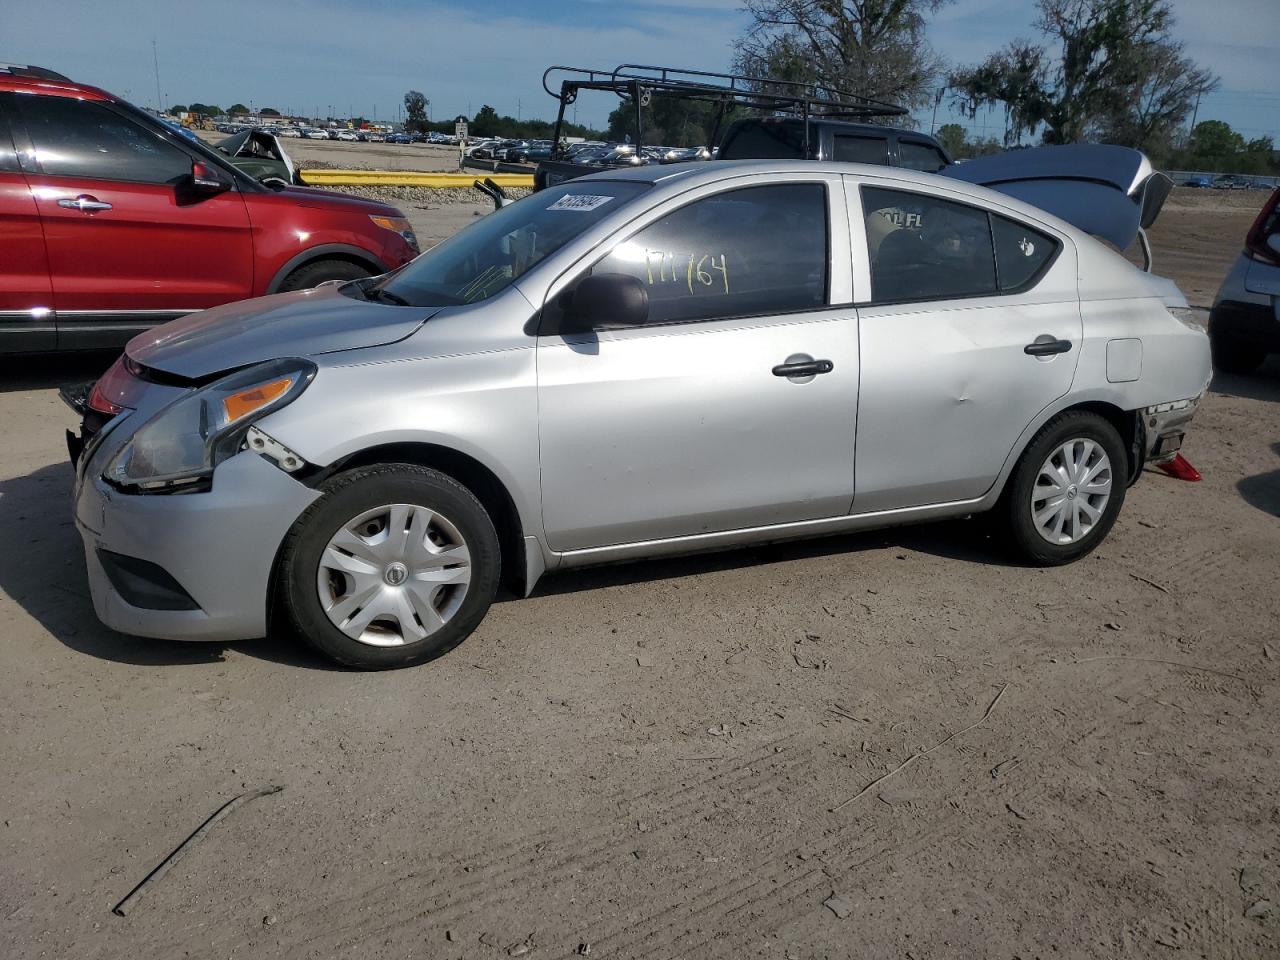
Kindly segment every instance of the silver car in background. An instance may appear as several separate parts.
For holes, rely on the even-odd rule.
[[[611,171],[545,189],[487,216],[391,275],[219,307],[146,332],[93,389],[78,463],[75,503],[96,611],[109,627],[142,636],[226,640],[263,636],[279,614],[324,655],[361,669],[405,666],[442,654],[476,630],[503,580],[526,595],[544,573],[596,563],[720,548],[995,511],[1015,551],[1030,564],[1066,564],[1104,539],[1145,461],[1172,458],[1210,377],[1208,339],[1172,282],[1139,271],[1105,245],[1036,207],[982,187],[900,169],[797,161],[720,161]]]

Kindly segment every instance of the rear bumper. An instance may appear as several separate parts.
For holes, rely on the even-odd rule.
[[[319,495],[255,454],[242,453],[219,465],[209,492],[168,495],[123,494],[108,486],[93,472],[82,477],[76,494],[75,519],[83,539],[94,610],[103,623],[119,632],[146,637],[227,642],[266,635],[268,591],[278,549],[293,522]],[[103,553],[142,562],[135,569],[159,568],[170,580],[169,594],[184,593],[192,602],[181,604],[156,600],[150,608],[133,604],[124,594],[137,601],[148,590],[122,590],[119,570],[114,579],[103,566]]]
[[[1146,439],[1146,462],[1156,464],[1168,462],[1179,452],[1186,432],[1197,410],[1201,398],[1197,397],[1148,407],[1141,411]]]

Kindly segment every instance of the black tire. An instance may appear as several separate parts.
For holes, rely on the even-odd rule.
[[[1114,426],[1101,416],[1087,411],[1069,411],[1053,418],[1037,433],[1020,458],[1008,482],[998,510],[1010,546],[1021,559],[1040,566],[1053,566],[1069,563],[1089,553],[1103,541],[1114,524],[1125,499],[1129,468],[1125,446]],[[1064,544],[1050,542],[1038,532],[1032,514],[1032,498],[1041,467],[1055,450],[1075,439],[1091,440],[1101,447],[1110,462],[1111,482],[1109,496],[1098,520],[1075,542]]]
[[[382,670],[415,665],[440,656],[465,640],[481,622],[495,597],[501,574],[501,553],[496,529],[481,503],[466,487],[439,471],[412,464],[381,464],[355,469],[332,478],[319,487],[323,495],[299,517],[284,541],[276,591],[284,614],[305,641],[323,655],[343,665],[365,670]],[[353,518],[382,505],[399,503],[420,505],[446,517],[461,534],[470,552],[471,578],[460,606],[436,632],[416,642],[393,646],[374,646],[349,637],[330,620],[322,605],[317,583],[321,557],[333,535]]]
[[[1254,373],[1266,358],[1267,352],[1255,345],[1216,331],[1210,328],[1210,343],[1214,367],[1225,372],[1246,375]]]
[[[312,288],[326,281],[333,280],[347,281],[372,276],[373,272],[358,264],[347,260],[325,259],[306,264],[292,271],[280,285],[279,292],[285,292]]]

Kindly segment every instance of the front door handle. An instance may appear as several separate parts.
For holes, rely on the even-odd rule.
[[[1050,356],[1065,353],[1072,349],[1071,341],[1058,339],[1050,335],[1045,334],[1040,336],[1033,342],[1024,347],[1024,354],[1037,357]]]
[[[56,201],[59,207],[70,209],[77,209],[83,213],[92,213],[112,209],[112,204],[100,201],[90,195],[85,194],[74,198],[63,198]]]
[[[832,361],[825,359],[817,359],[794,362],[786,362],[773,367],[772,372],[774,376],[789,378],[810,376],[832,372],[834,365]]]

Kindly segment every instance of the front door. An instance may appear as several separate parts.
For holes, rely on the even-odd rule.
[[[859,309],[862,370],[858,427],[855,514],[979,498],[991,487],[1022,431],[1043,409],[1068,391],[1074,375],[1082,334],[1073,249],[1045,229],[940,196],[863,185],[860,191],[869,269],[870,302]]]
[[[234,190],[211,196],[197,196],[185,189],[191,173],[191,155],[104,103],[47,95],[13,97],[31,149],[19,151],[43,223],[61,346],[113,346],[144,327],[190,311],[250,296],[253,280],[253,258],[249,219],[242,196]]]
[[[851,503],[858,388],[858,344],[855,311],[828,306],[833,268],[847,281],[848,247],[833,259],[828,242],[828,191],[841,185],[831,182],[793,182],[723,191],[688,201],[625,239],[589,269],[592,275],[621,273],[639,279],[649,295],[648,322],[619,329],[602,316],[594,331],[540,336],[538,350],[540,445],[544,527],[552,549],[568,551],[845,515]],[[842,209],[837,230],[848,232]]]

